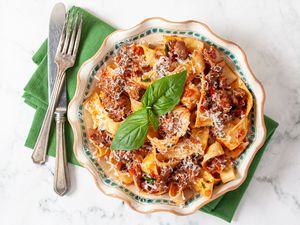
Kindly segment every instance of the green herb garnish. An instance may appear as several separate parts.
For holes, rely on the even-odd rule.
[[[168,55],[169,49],[168,45],[165,45],[165,55]]]
[[[187,73],[185,69],[184,71],[174,74],[175,75],[166,76],[158,80],[148,87],[144,95],[143,96],[141,101],[144,108],[150,107],[154,114],[160,116],[165,114],[173,109],[179,102],[184,89],[184,85],[186,80],[186,75]]]
[[[141,109],[128,116],[118,129],[116,134],[112,142],[111,149],[114,150],[130,150],[137,149],[141,146],[143,145],[145,139],[148,132],[149,125],[147,109]]]
[[[155,114],[152,110],[148,110],[149,119],[154,130],[156,131],[158,129],[159,123],[159,119],[158,115]]]
[[[151,78],[147,77],[149,78],[142,79],[141,81],[143,82],[147,82],[151,81]]]
[[[147,176],[142,177],[144,178],[147,183],[152,185],[153,184],[155,179]]]
[[[121,123],[112,142],[111,149],[114,150],[134,150],[139,149],[143,145],[149,129],[150,122],[152,126],[156,131],[158,129],[159,121],[159,116],[163,115],[167,113],[173,109],[179,102],[184,89],[187,73],[186,69],[184,71],[171,75],[162,78],[156,81],[148,87],[145,93],[142,98],[142,109],[135,112],[126,118],[124,122]]]

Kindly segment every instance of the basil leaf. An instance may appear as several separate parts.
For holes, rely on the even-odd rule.
[[[111,149],[114,150],[135,150],[139,148],[143,145],[148,132],[149,124],[148,118],[148,114],[146,109],[142,109],[135,112],[129,116],[122,122],[115,135],[111,145]]]
[[[142,104],[144,108],[151,108],[154,113],[158,116],[160,116],[172,110],[179,102],[181,96],[183,92],[187,74],[186,70],[176,73],[176,74],[164,77],[156,81],[148,87],[145,93],[142,98]]]
[[[159,124],[159,119],[157,115],[151,110],[148,110],[149,119],[151,123],[153,128],[154,128],[155,132],[158,128]]]
[[[142,109],[139,110],[127,117],[124,122],[122,122],[112,142],[111,147],[112,150],[135,150],[139,148],[143,145],[149,129],[149,119],[151,123],[154,130],[157,130],[159,125],[159,119],[158,117],[172,110],[179,102],[184,89],[187,73],[186,69],[184,71],[168,76],[162,78],[156,81],[148,87],[145,93],[142,98]]]

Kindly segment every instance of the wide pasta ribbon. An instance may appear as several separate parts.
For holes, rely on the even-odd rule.
[[[232,84],[232,88],[240,88],[244,90],[246,92],[247,96],[247,105],[245,114],[242,119],[239,119],[228,125],[223,130],[223,137],[217,137],[217,140],[227,147],[228,149],[232,150],[236,148],[242,143],[246,136],[248,132],[249,128],[249,121],[248,117],[251,109],[253,105],[253,100],[252,96],[250,92],[247,88],[243,81],[239,78]]]

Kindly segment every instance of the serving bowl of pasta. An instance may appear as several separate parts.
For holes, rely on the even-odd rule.
[[[191,214],[204,205],[224,194],[239,187],[247,176],[248,169],[253,158],[264,142],[266,133],[263,117],[263,108],[265,96],[263,88],[250,69],[244,51],[237,45],[214,34],[207,25],[196,21],[172,22],[159,18],[150,18],[130,29],[117,31],[108,36],[96,54],[83,64],[78,74],[77,87],[74,97],[69,105],[68,116],[74,135],[74,152],[79,162],[90,171],[97,185],[105,194],[122,199],[134,209],[143,213],[166,211],[181,215]]]

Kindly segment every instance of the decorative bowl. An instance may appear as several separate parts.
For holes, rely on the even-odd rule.
[[[264,143],[266,132],[264,121],[263,112],[265,97],[264,89],[252,72],[249,65],[244,51],[236,44],[230,41],[224,39],[217,35],[206,25],[200,22],[195,21],[173,22],[160,18],[150,18],[143,21],[131,29],[115,31],[105,39],[102,45],[95,55],[83,64],[78,72],[76,92],[68,107],[68,119],[71,125],[74,135],[74,152],[77,159],[85,168],[89,170],[100,190],[107,195],[118,198],[122,200],[135,210],[144,213],[148,213],[160,211],[165,211],[180,215],[185,215],[192,214],[201,207],[229,191],[236,189],[242,184],[247,176],[248,169],[256,153]],[[226,60],[234,71],[241,77],[253,95],[254,103],[251,113],[251,131],[248,136],[250,143],[246,150],[238,159],[237,164],[238,177],[234,180],[218,186],[214,189],[212,197],[208,198],[198,195],[187,201],[184,205],[178,206],[164,196],[145,196],[140,193],[132,186],[125,186],[116,182],[112,177],[109,170],[102,165],[101,160],[93,158],[93,151],[89,148],[86,131],[87,131],[87,122],[84,111],[83,102],[91,93],[96,82],[94,78],[98,71],[114,54],[123,42],[132,42],[146,41],[154,43],[162,38],[163,34],[193,37],[216,47],[224,54]]]

